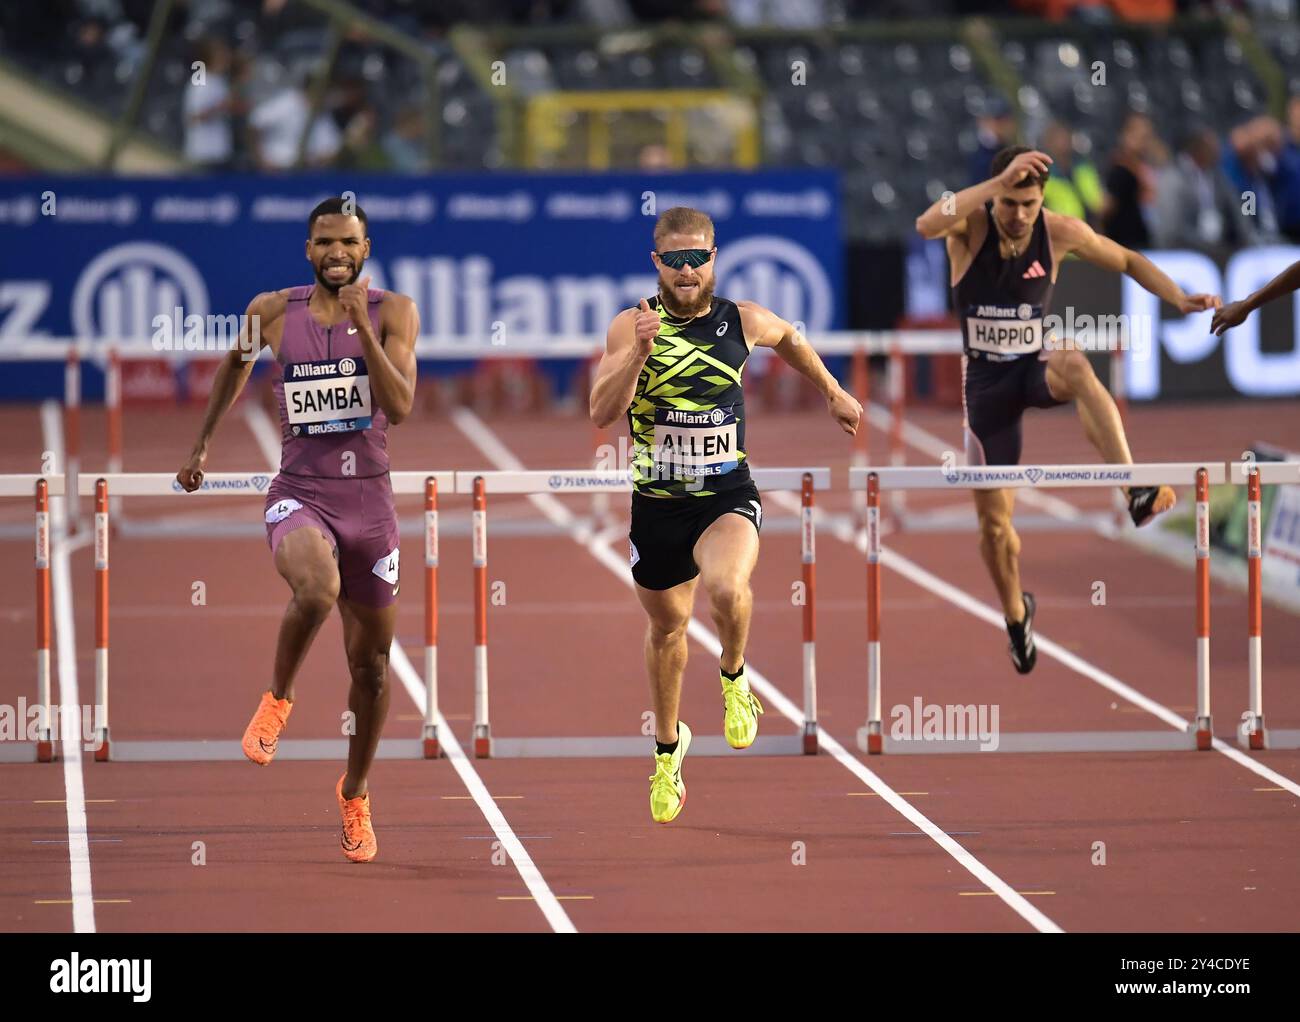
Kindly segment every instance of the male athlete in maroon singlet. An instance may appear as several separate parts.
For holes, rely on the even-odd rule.
[[[389,705],[388,657],[394,631],[399,580],[399,533],[389,474],[387,429],[411,413],[416,376],[415,341],[420,327],[416,305],[405,295],[368,288],[369,278],[357,282],[370,249],[365,213],[353,202],[328,198],[310,214],[306,254],[315,271],[316,284],[259,294],[248,307],[240,348],[229,353],[219,367],[198,441],[176,479],[189,492],[201,486],[210,443],[219,422],[242,390],[262,345],[270,346],[277,362],[274,386],[281,420],[282,454],[280,470],[268,490],[264,519],[276,567],[293,593],[280,627],[271,689],[265,693],[242,741],[246,756],[262,766],[270,763],[292,707],[294,678],[318,630],[336,603],[341,613],[351,685],[348,702],[356,724],[349,743],[348,768],[335,789],[343,819],[342,847],[350,861],[371,861],[378,850],[372,826],[367,780]]]
[[[963,394],[968,465],[1016,465],[1020,459],[1024,410],[1075,403],[1086,437],[1107,463],[1133,463],[1118,408],[1084,356],[1067,338],[1056,338],[1043,328],[1060,263],[1069,253],[1103,268],[1125,274],[1184,314],[1220,306],[1217,296],[1187,294],[1147,258],[1099,235],[1083,221],[1042,208],[1043,186],[1049,178],[1050,155],[1011,145],[993,157],[989,180],[935,202],[915,223],[925,238],[945,238],[950,263],[953,300],[963,331]],[[1032,594],[1021,591],[1018,564],[1020,541],[1012,525],[1014,490],[973,490],[981,531],[981,552],[1001,598],[1008,629],[1012,662],[1022,675],[1032,670],[1037,659],[1032,629],[1035,606]],[[1130,515],[1138,527],[1171,508],[1177,498],[1170,487],[1133,487],[1124,489]]]

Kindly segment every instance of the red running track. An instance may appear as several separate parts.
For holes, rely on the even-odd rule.
[[[691,758],[689,806],[670,827],[647,818],[644,760],[512,760],[472,764],[577,930],[1026,930],[1031,924],[835,758]],[[1297,796],[1219,752],[863,757],[853,743],[865,712],[862,555],[822,526],[818,537],[819,715],[824,728],[880,779],[1059,927],[1068,930],[1287,930],[1300,909]],[[450,762],[379,762],[371,778],[381,858],[365,868],[348,865],[339,854],[333,788],[341,763],[97,764],[84,762],[96,924],[102,930],[356,929],[543,930],[550,927]],[[112,715],[115,738],[238,738],[265,683],[284,593],[271,565],[254,500],[207,500],[194,511],[163,499],[128,503],[130,517],[209,524],[202,538],[120,537],[113,545]],[[565,534],[509,535],[544,515],[524,499],[491,501],[490,579],[504,583],[505,604],[491,608],[493,718],[496,735],[638,734],[650,702],[640,656],[642,623],[630,590]],[[1087,533],[1050,532],[1025,534],[1023,577],[1040,598],[1042,634],[1185,716],[1194,700],[1191,560],[1183,567]],[[1156,729],[1160,723],[1047,656],[1029,679],[1009,669],[1002,633],[892,570],[885,573],[885,703],[996,703],[1003,730]],[[71,928],[63,775],[59,766],[8,766],[0,855],[19,867],[0,881],[0,917],[6,930]],[[1287,405],[1137,409],[1131,434],[1140,460],[1225,459],[1298,423]],[[790,513],[769,495],[749,661],[793,702],[800,702],[799,616],[789,597],[800,568]],[[443,499],[440,702],[459,740],[468,746],[472,705],[472,634],[467,499]],[[759,464],[830,464],[841,487],[850,446],[821,415],[754,415],[749,446]],[[338,737],[347,684],[337,620],[324,628],[300,678],[290,738]],[[1226,742],[1246,701],[1244,595],[1214,587],[1215,727]],[[583,467],[590,454],[591,431],[579,418],[493,420],[486,425],[529,468]],[[462,429],[445,417],[412,421],[393,431],[395,469],[493,467]],[[984,603],[992,596],[970,534],[887,535],[885,545]],[[1266,705],[1270,727],[1300,727],[1300,679],[1293,617],[1269,608],[1265,615]],[[127,416],[128,471],[175,471],[198,413],[168,411]],[[693,643],[681,714],[699,734],[721,731],[714,659]],[[1030,418],[1026,461],[1092,461],[1068,411]],[[84,548],[72,556],[81,693],[92,683],[90,559]],[[233,414],[219,436],[210,471],[260,469],[267,460],[242,418]],[[419,666],[419,536],[403,536],[407,584],[397,637]],[[30,655],[31,611],[21,588],[0,602],[2,649]],[[416,737],[420,707],[396,684],[387,736]],[[42,442],[29,408],[19,432],[29,450],[0,452],[3,471],[27,471]],[[1300,752],[1251,754],[1292,784],[1300,777]],[[29,544],[0,543],[6,578],[30,572]],[[10,705],[32,685],[30,670],[5,674],[0,697]],[[953,414],[921,413],[916,422],[955,442]],[[768,702],[763,735],[796,731]],[[822,494],[819,506],[844,512],[848,494]],[[192,582],[207,584],[207,606],[191,605]],[[1095,580],[1107,582],[1107,606],[1090,603]],[[195,842],[203,842],[207,865],[193,865]],[[589,497],[565,501],[581,515]]]

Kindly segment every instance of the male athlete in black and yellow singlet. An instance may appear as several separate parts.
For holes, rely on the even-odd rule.
[[[634,445],[631,560],[637,595],[650,620],[644,649],[656,714],[656,749],[650,796],[652,819],[665,824],[676,817],[686,801],[682,767],[692,731],[677,717],[696,583],[702,579],[723,649],[721,665],[725,735],[732,748],[745,748],[755,740],[761,706],[750,690],[743,666],[752,602],[749,580],[758,556],[762,506],[747,463],[742,372],[753,346],[767,346],[819,388],[834,419],[851,435],[858,427],[862,406],[842,389],[795,327],[763,307],[714,295],[714,225],[705,213],[678,206],[662,214],[655,225],[652,259],[659,273],[659,294],[614,318],[590,399],[591,418],[603,429],[626,413]]]
[[[1051,159],[1047,154],[1012,145],[993,157],[990,179],[934,203],[915,223],[924,238],[945,238],[950,263],[954,305],[963,329],[963,395],[968,465],[1014,465],[1020,461],[1023,411],[1075,402],[1087,438],[1107,463],[1133,463],[1119,411],[1082,352],[1074,349],[1069,339],[1045,336],[1044,323],[1060,263],[1070,253],[1105,269],[1123,273],[1184,314],[1219,307],[1218,297],[1188,294],[1144,256],[1095,233],[1085,222],[1041,208]],[[1007,623],[1012,661],[1017,671],[1028,674],[1037,660],[1031,625],[1035,607],[1032,594],[1021,592],[1018,565],[1020,541],[1012,525],[1014,490],[973,490],[980,525],[982,554],[1000,596]],[[1139,527],[1172,507],[1176,498],[1170,487],[1132,487],[1124,491],[1132,518]]]

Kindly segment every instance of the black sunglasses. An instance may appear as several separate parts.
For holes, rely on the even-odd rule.
[[[712,249],[684,249],[657,253],[661,262],[675,270],[679,270],[688,264],[694,268],[704,265],[712,258]]]

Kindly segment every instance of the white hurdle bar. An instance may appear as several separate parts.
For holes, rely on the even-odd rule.
[[[475,709],[473,750],[476,758],[516,758],[538,756],[642,756],[647,753],[644,736],[503,738],[492,735],[488,679],[487,575],[487,494],[562,494],[631,493],[632,485],[630,471],[545,470],[485,471],[457,471],[456,493],[473,495],[473,555],[475,626]],[[815,613],[815,549],[814,496],[816,488],[830,486],[830,468],[752,468],[754,482],[762,490],[798,490],[801,494],[801,563],[805,598],[802,610],[804,722],[800,735],[765,737],[744,753],[762,755],[816,754],[818,749],[816,702]],[[699,736],[691,746],[694,753],[707,756],[736,754],[721,736]]]
[[[96,724],[94,760],[98,761],[217,761],[244,758],[238,741],[110,741],[109,706],[109,539],[111,528],[110,499],[117,496],[241,497],[265,495],[274,477],[274,472],[229,472],[205,474],[201,488],[187,494],[172,473],[111,473],[82,476],[78,483],[81,494],[95,496],[95,548]],[[422,495],[425,500],[425,543],[426,599],[424,608],[426,704],[420,740],[381,739],[377,758],[437,758],[441,753],[437,724],[437,602],[436,595],[437,533],[436,495],[439,487],[455,491],[454,471],[433,472],[393,472],[389,475],[394,495]],[[346,755],[346,740],[289,740],[280,743],[279,755],[286,759],[323,759]]]
[[[977,752],[978,742],[895,740],[884,734],[881,705],[881,568],[880,491],[887,488],[940,489],[979,489],[1170,485],[1196,487],[1197,556],[1197,717],[1186,731],[1029,733],[1001,736],[998,749],[1008,752],[1082,751],[1088,749],[1128,749],[1211,748],[1213,739],[1210,711],[1209,646],[1209,485],[1227,483],[1230,474],[1226,464],[1174,463],[1169,464],[942,467],[870,467],[850,469],[850,487],[867,491],[866,551],[867,555],[867,721],[857,734],[859,748],[870,755],[888,752]]]

